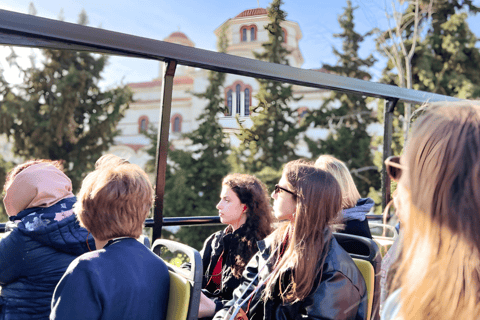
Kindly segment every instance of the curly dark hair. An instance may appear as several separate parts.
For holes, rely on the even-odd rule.
[[[240,254],[235,257],[235,263],[232,267],[233,274],[236,278],[240,277],[246,265],[256,250],[255,246],[257,241],[262,240],[272,232],[273,228],[272,224],[274,220],[266,186],[260,180],[254,176],[246,174],[236,174],[229,174],[224,178],[222,184],[228,186],[238,197],[241,203],[247,206],[246,214],[247,218],[244,227],[245,232],[255,236],[248,241],[244,236],[239,241],[239,250]]]

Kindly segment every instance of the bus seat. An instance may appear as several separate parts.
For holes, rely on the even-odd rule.
[[[198,251],[184,244],[169,240],[159,239],[154,242],[152,247],[152,251],[164,260],[169,270],[170,280],[170,288],[167,315],[166,320],[198,320],[198,313],[202,283],[202,271],[203,269],[201,256]],[[177,265],[172,264],[178,257],[178,253],[186,255],[189,259],[191,266],[191,270],[182,269]]]
[[[354,260],[358,268],[360,262],[355,261],[360,260],[367,262],[373,269],[373,277],[365,278],[369,273],[365,263],[362,263],[362,268],[359,267],[360,270],[365,279],[367,286],[368,305],[370,310],[368,314],[371,316],[367,320],[376,320],[380,319],[379,311],[380,301],[380,290],[381,268],[381,262],[382,258],[379,247],[374,240],[367,238],[349,234],[338,233],[334,233],[334,235],[339,244],[345,249]],[[373,278],[373,286],[370,281],[370,286],[371,290],[368,289],[369,285],[368,283],[370,278]]]
[[[354,258],[353,259],[356,265],[362,274],[366,284],[367,290],[367,319],[371,319],[372,309],[373,304],[374,288],[375,274],[374,269],[371,263],[365,260]]]
[[[170,279],[170,285],[169,300],[166,320],[187,319],[188,317],[188,309],[189,305],[188,302],[190,299],[191,294],[190,285],[187,279],[180,276],[174,272],[169,271]]]

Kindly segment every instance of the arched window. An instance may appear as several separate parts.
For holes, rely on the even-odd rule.
[[[176,132],[180,132],[181,130],[180,118],[178,117],[177,116],[174,120],[174,127],[173,131]]]
[[[139,133],[146,132],[148,128],[149,120],[147,116],[141,116],[138,120],[138,131]]]
[[[171,119],[171,131],[177,133],[181,132],[182,118],[183,117],[179,114],[175,114]]]
[[[247,41],[247,30],[248,29],[244,28],[242,30],[242,41]]]
[[[250,91],[247,87],[245,90],[244,105],[244,115],[247,116],[248,116],[250,112],[249,113],[250,101]]]
[[[256,35],[255,28],[253,27],[251,27],[250,32],[250,39],[251,41],[255,41],[256,39]]]
[[[241,110],[241,98],[240,100],[241,94],[240,96],[241,88],[241,87],[238,83],[236,86],[236,114],[240,114]]]
[[[233,93],[232,90],[229,90],[227,94],[227,112],[226,116],[231,116],[232,114],[232,97]]]

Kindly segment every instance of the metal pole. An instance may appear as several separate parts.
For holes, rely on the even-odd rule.
[[[152,243],[161,236],[163,221],[163,205],[165,186],[165,179],[167,160],[169,133],[171,109],[173,89],[173,80],[176,68],[177,62],[173,60],[165,62],[162,86],[162,100],[161,104],[157,143],[157,148],[156,181],[156,195],[154,207],[154,223],[153,228]]]
[[[382,174],[382,182],[381,186],[382,192],[382,212],[390,200],[390,179],[386,172],[386,168],[385,161],[392,153],[391,146],[392,148],[392,141],[393,113],[396,105],[399,99],[386,100],[385,99],[384,116],[384,136],[383,151]]]

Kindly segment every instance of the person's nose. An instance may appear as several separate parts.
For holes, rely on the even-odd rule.
[[[277,195],[275,191],[273,191],[271,195],[271,196],[275,201],[277,196]]]
[[[217,209],[220,210],[221,210],[222,206],[221,207],[222,201],[219,201],[217,205],[216,206]]]

